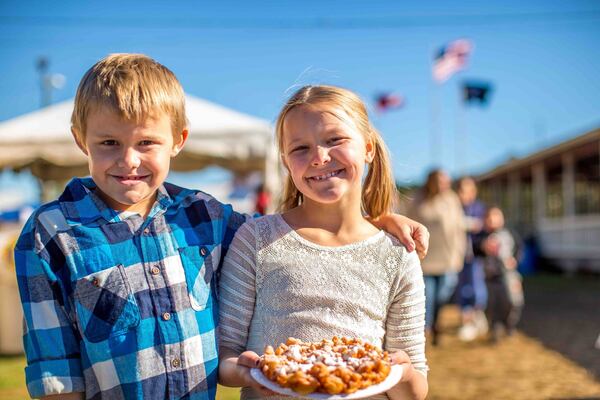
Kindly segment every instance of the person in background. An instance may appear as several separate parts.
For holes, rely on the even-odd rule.
[[[524,301],[521,276],[517,270],[519,251],[519,240],[509,230],[504,227],[504,216],[502,210],[497,207],[491,207],[487,210],[484,222],[484,229],[478,234],[474,236],[474,247],[476,256],[481,257],[484,271],[488,297],[486,312],[487,317],[492,334],[491,338],[493,342],[498,340],[502,331],[505,330],[507,335],[512,334],[520,317]]]
[[[473,236],[482,230],[486,209],[484,204],[477,199],[477,187],[475,181],[470,177],[463,177],[457,181],[457,193],[461,202],[465,216],[465,223],[467,231],[467,242],[463,268],[459,275],[459,280],[457,290],[457,299],[461,309],[462,325],[458,334],[459,338],[464,341],[471,341],[478,337],[486,334],[488,329],[487,320],[484,313],[487,299],[487,292],[482,263],[475,259],[473,248]]]
[[[430,246],[428,255],[422,262],[426,292],[426,328],[434,346],[438,343],[438,332],[437,321],[440,308],[448,302],[455,290],[458,279],[458,274],[463,266],[466,245],[465,222],[463,210],[459,198],[451,188],[449,176],[443,171],[438,168],[429,173],[425,184],[409,207],[408,214],[414,219],[424,224],[430,232]]]
[[[256,191],[255,208],[255,212],[262,215],[265,215],[271,202],[271,196],[268,190],[267,191],[265,187],[262,183],[257,187]]]

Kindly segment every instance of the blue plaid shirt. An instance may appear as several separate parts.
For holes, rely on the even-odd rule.
[[[246,218],[203,192],[189,190],[165,183],[159,190],[156,202],[146,220],[137,214],[126,217],[110,208],[94,193],[95,185],[91,178],[72,180],[58,200],[45,205],[36,211],[25,226],[16,246],[16,270],[25,318],[24,343],[27,357],[26,378],[31,397],[70,392],[85,392],[87,399],[214,399],[216,390],[218,359],[216,337],[218,312],[215,295],[216,271],[237,229]]]

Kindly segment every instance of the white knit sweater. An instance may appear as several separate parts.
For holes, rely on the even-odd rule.
[[[400,349],[406,351],[416,369],[425,373],[427,369],[424,347],[424,288],[421,268],[417,255],[409,252],[394,238],[381,231],[367,240],[348,245],[333,247],[321,246],[304,239],[278,214],[248,221],[239,229],[227,254],[222,269],[219,287],[220,319],[220,344],[239,352],[250,350],[262,355],[265,345],[276,346],[291,336],[307,341],[316,341],[336,335],[361,338],[391,351]],[[244,399],[261,398],[246,388],[241,394]]]

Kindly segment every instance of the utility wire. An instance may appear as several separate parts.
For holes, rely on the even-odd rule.
[[[281,30],[304,29],[341,30],[366,29],[398,29],[415,27],[470,26],[531,23],[576,23],[600,20],[600,10],[552,12],[533,12],[488,14],[482,13],[462,14],[456,13],[425,15],[402,15],[390,17],[358,17],[270,18],[210,18],[204,17],[172,18],[160,18],[81,16],[18,16],[0,15],[0,25],[8,25],[50,27],[54,26],[59,27],[80,26],[95,27],[132,28],[176,29],[223,29],[228,30],[245,29],[260,29]]]

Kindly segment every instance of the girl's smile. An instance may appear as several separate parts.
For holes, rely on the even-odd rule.
[[[326,173],[309,177],[306,179],[320,181],[326,180],[333,177],[337,177],[341,175],[343,173],[344,169],[338,169],[340,170],[336,170]]]

